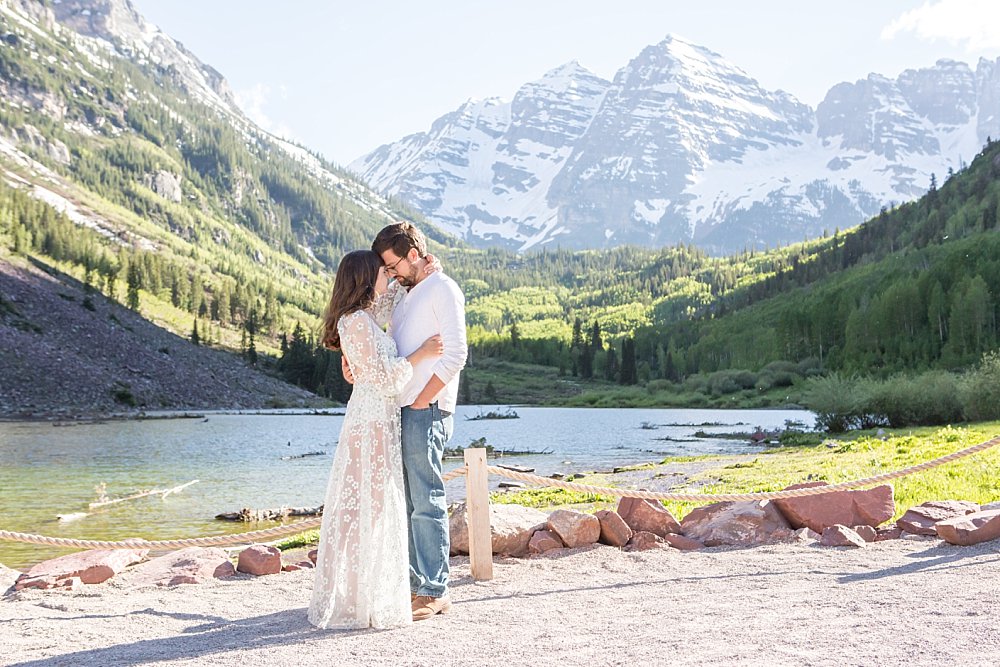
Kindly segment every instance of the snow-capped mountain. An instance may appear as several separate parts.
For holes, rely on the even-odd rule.
[[[377,189],[411,204],[443,228],[478,244],[497,243],[524,250],[544,244],[586,248],[632,243],[645,245],[693,242],[717,253],[797,241],[857,224],[891,204],[912,200],[927,190],[931,174],[959,168],[979,151],[988,136],[1000,136],[1000,62],[980,61],[976,70],[956,61],[940,61],[932,67],[904,72],[895,80],[873,74],[863,81],[835,85],[815,111],[786,92],[764,90],[752,77],[709,49],[670,36],[640,53],[608,83],[572,62],[521,88],[510,103],[497,99],[469,103],[436,121],[430,130],[381,147],[350,166]]]

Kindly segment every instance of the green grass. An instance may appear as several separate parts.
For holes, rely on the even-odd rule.
[[[313,529],[287,538],[275,544],[275,547],[282,551],[308,546],[318,545],[321,532],[317,529]]]
[[[1000,434],[1000,422],[983,422],[957,427],[926,427],[887,432],[882,438],[870,431],[849,433],[814,444],[773,447],[749,460],[733,463],[731,457],[713,456],[697,457],[702,461],[718,461],[718,465],[691,475],[688,487],[676,492],[690,491],[707,494],[704,503],[667,501],[662,504],[680,519],[695,507],[713,502],[709,494],[778,491],[791,484],[819,480],[835,483],[865,478],[922,463],[971,446]],[[897,519],[909,508],[930,500],[966,500],[982,504],[1000,500],[1000,446],[969,457],[892,481]],[[549,509],[572,507],[579,509],[598,509],[615,506],[617,498],[546,487],[502,494],[493,494],[493,502],[518,504]],[[584,484],[615,487],[615,475],[587,475]],[[692,457],[665,458],[663,465],[692,461]]]

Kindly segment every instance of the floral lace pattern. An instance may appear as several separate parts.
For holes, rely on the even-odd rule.
[[[354,374],[353,392],[346,410],[327,489],[312,597],[308,612],[309,621],[322,628],[386,628],[411,623],[406,511],[400,441],[400,416],[395,397],[412,376],[412,367],[406,359],[398,357],[394,341],[378,326],[372,314],[360,311],[343,316],[338,323],[342,349]]]

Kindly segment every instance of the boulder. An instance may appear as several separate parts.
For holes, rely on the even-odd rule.
[[[838,524],[846,526],[865,525],[875,527],[890,519],[895,513],[892,485],[882,485],[871,489],[839,491],[817,495],[775,500],[775,504],[793,528],[808,527],[821,534],[826,527]],[[824,486],[826,482],[819,481],[788,486],[786,490]]]
[[[799,542],[805,544],[810,544],[818,541],[821,539],[821,535],[807,527],[803,527],[793,531],[793,538]]]
[[[983,511],[943,520],[935,524],[937,535],[952,544],[963,546],[968,546],[1000,537],[1000,509]]]
[[[23,573],[17,570],[9,568],[0,563],[0,596],[2,596],[12,588],[17,580],[21,577]]]
[[[315,566],[318,555],[318,549],[313,549],[308,552],[307,556],[313,565]]]
[[[644,531],[653,533],[662,537],[670,533],[678,534],[682,532],[679,524],[672,514],[657,501],[651,501],[642,499],[623,497],[618,504],[617,512],[631,529],[635,532]]]
[[[934,525],[939,521],[980,511],[980,506],[973,502],[949,500],[945,501],[929,501],[909,509],[897,522],[897,526],[903,531],[914,534],[925,535],[937,535]]]
[[[646,531],[636,531],[623,549],[623,551],[630,552],[662,548],[669,548],[669,546],[663,538],[653,533]]]
[[[165,555],[149,561],[133,569],[129,576],[130,583],[137,586],[149,585],[168,586],[203,583],[214,579],[225,578],[235,575],[236,571],[224,550],[217,548],[189,547]]]
[[[130,565],[143,561],[148,553],[148,549],[122,549],[120,550],[92,550],[74,553],[41,562],[32,567],[16,584],[17,589],[28,587],[49,587],[46,583],[58,585],[64,580],[79,578],[82,584],[96,584],[104,582],[124,570]]]
[[[529,541],[535,530],[545,528],[548,518],[545,513],[533,508],[510,504],[491,504],[489,510],[491,531],[492,553],[514,556],[522,556],[527,553]],[[469,554],[469,538],[467,522],[467,511],[464,503],[459,503],[452,512],[449,522],[451,538],[451,555]]]
[[[867,525],[861,525],[857,526],[852,526],[851,529],[862,538],[865,542],[870,543],[877,541],[877,532],[875,528]]]
[[[553,549],[563,548],[564,544],[556,534],[547,530],[537,530],[532,535],[529,541],[528,550],[530,554],[540,554]]]
[[[896,525],[892,525],[890,526],[880,526],[876,528],[876,537],[875,541],[883,541],[895,539],[899,539],[902,534],[902,530]]]
[[[258,576],[278,573],[282,570],[281,553],[276,547],[259,544],[254,544],[241,551],[238,557],[237,571]]]
[[[739,502],[721,502],[694,509],[681,522],[682,533],[687,537],[698,540],[707,546],[732,545],[747,546],[792,539],[793,535],[789,524],[771,501],[743,501]]]
[[[598,540],[601,534],[601,525],[599,520],[595,515],[569,510],[556,510],[549,515],[547,523],[547,530],[556,533],[567,547],[572,548],[593,544]]]
[[[867,543],[859,534],[850,528],[839,524],[835,524],[824,529],[820,541],[823,546],[833,546],[864,547]]]
[[[663,537],[663,540],[670,546],[680,550],[695,550],[703,548],[705,545],[698,541],[689,537],[678,534],[670,533]]]
[[[605,544],[617,547],[623,547],[633,535],[633,530],[627,525],[622,517],[616,512],[608,510],[596,511],[594,515],[599,520],[600,528],[600,534],[599,541]]]

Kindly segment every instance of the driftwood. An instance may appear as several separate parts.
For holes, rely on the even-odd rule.
[[[293,455],[282,456],[280,460],[288,460],[299,459],[314,456],[320,456],[328,454],[326,451],[314,451],[301,454]]]
[[[519,418],[519,416],[512,408],[508,407],[503,411],[494,410],[485,413],[481,410],[477,415],[464,417],[467,421],[488,420],[515,419]]]
[[[153,495],[160,495],[164,498],[173,493],[179,492],[185,488],[198,482],[200,480],[193,480],[189,482],[169,489],[156,489],[144,491],[125,497],[107,500],[100,500],[89,503],[88,508],[94,509]]]
[[[498,464],[496,467],[502,468],[516,472],[527,473],[531,473],[535,471],[535,468],[531,467],[513,464]]]
[[[268,521],[276,521],[285,519],[289,517],[312,516],[321,516],[323,512],[323,505],[313,508],[293,508],[261,509],[244,508],[236,512],[220,513],[215,518],[221,520],[249,522]]]

